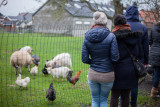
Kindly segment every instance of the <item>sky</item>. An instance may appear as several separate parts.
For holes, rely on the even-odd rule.
[[[43,3],[44,3],[48,0],[6,0],[8,1],[7,5],[3,6],[3,4],[0,8],[0,13],[1,13],[6,16],[16,16],[20,13],[25,12],[29,12],[31,13],[36,11],[39,7],[43,5]],[[99,3],[106,3],[106,4],[112,0],[89,0],[92,1]],[[122,2],[125,6],[125,2],[126,4],[128,0],[122,0]],[[0,0],[0,4],[2,1],[4,0]],[[79,0],[74,0],[77,1]],[[135,0],[131,0],[133,1]],[[141,9],[140,7],[139,9]]]
[[[42,4],[46,2],[46,0],[40,0],[40,2],[36,2],[39,0],[35,1],[37,0],[8,0],[8,1],[7,5],[3,6],[3,4],[0,8],[0,13],[4,14],[2,15],[11,16],[16,16],[20,13],[25,12],[31,12],[31,13],[38,9]],[[2,1],[3,0],[0,0],[0,4]]]
[[[41,5],[47,1],[48,0],[6,0],[8,1],[7,5],[3,6],[3,4],[0,8],[0,13],[1,13],[6,16],[16,16],[20,13],[25,12],[31,12],[31,13],[38,9]],[[92,0],[94,1],[102,3],[104,2],[108,2],[111,0]],[[0,0],[0,4],[2,1],[4,0]],[[41,2],[36,2],[39,1]],[[78,0],[74,0],[76,1]]]

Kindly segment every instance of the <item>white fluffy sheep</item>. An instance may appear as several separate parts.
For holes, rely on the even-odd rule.
[[[32,49],[30,46],[26,46],[19,49],[22,51],[26,51],[30,54],[31,54],[33,50]]]
[[[15,72],[17,76],[17,68],[19,68],[19,69],[20,74],[22,71],[21,70],[22,66],[27,67],[28,67],[28,71],[30,71],[30,67],[33,63],[33,62],[37,64],[38,66],[40,62],[39,63],[40,59],[35,58],[36,55],[32,55],[35,57],[31,57],[31,55],[26,51],[16,51],[11,55],[10,60],[11,65],[15,68]]]
[[[27,90],[27,85],[30,81],[30,79],[31,78],[27,77],[23,79],[21,79],[21,74],[19,74],[18,78],[17,76],[16,84],[21,87],[26,87]]]
[[[47,67],[51,67],[51,69],[55,67],[52,66],[56,66],[54,65],[59,66],[70,66],[70,69],[72,69],[72,66],[71,57],[69,53],[62,53],[60,54],[59,54],[52,59],[53,60],[47,61],[46,60],[46,65]]]
[[[50,67],[48,68],[46,68],[49,74],[51,74],[53,76],[53,80],[54,82],[54,78],[57,77],[57,82],[59,82],[59,77],[63,77],[64,78],[60,81],[63,81],[67,76],[69,72],[69,71],[73,71],[67,67],[61,67],[55,68],[50,71]]]

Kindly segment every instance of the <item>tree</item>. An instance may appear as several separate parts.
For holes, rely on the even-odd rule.
[[[136,5],[142,9],[146,9],[147,6],[147,9],[151,9],[152,13],[153,14],[156,21],[158,21],[160,17],[159,10],[160,12],[160,1],[158,0],[110,0],[110,4],[114,6],[115,13],[113,17],[112,17],[108,15],[107,14],[105,15],[107,15],[108,19],[113,20],[113,18],[115,15],[119,14],[123,14],[123,10],[125,10],[128,6],[132,5]],[[51,4],[55,7],[56,7],[54,12],[53,10],[54,17],[60,17],[58,16],[62,14],[58,14],[61,13],[65,12],[64,9],[66,4],[72,1],[75,1],[73,0],[50,0]],[[102,1],[101,3],[97,3],[96,0],[78,0],[82,3],[86,3],[89,9],[94,12],[98,10],[100,11],[104,11],[106,13],[106,11],[104,8],[103,10],[99,10],[98,6],[102,5]],[[93,8],[91,4],[91,1],[96,4],[97,8],[98,9]],[[150,15],[149,13],[148,17]],[[41,0],[36,0],[39,1]],[[56,11],[58,10],[59,12]]]
[[[7,5],[8,1],[6,0],[2,0],[1,4],[0,2],[0,8],[3,4],[3,6]]]

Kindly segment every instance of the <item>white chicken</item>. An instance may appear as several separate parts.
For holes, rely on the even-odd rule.
[[[30,72],[33,76],[34,75],[38,73],[38,66],[34,66],[31,70]]]
[[[19,87],[20,85],[20,89],[22,87],[26,87],[26,90],[27,88],[28,90],[27,85],[30,81],[30,79],[31,78],[27,77],[23,79],[21,79],[21,75],[20,73],[18,77],[17,78],[16,83]]]

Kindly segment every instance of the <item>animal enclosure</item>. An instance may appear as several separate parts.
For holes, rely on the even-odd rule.
[[[85,34],[81,33],[89,29],[82,27],[77,26],[79,28],[74,27],[74,32],[78,32],[76,33],[81,35],[79,36],[74,36],[73,33],[65,32],[65,28],[68,28],[68,26],[64,27],[55,33],[51,32],[43,32],[43,26],[39,27],[39,32],[34,32],[34,30],[31,32],[24,31],[20,32],[7,32],[2,28],[0,31],[0,101],[1,107],[11,107],[15,106],[19,107],[24,106],[24,107],[29,106],[41,106],[46,107],[50,106],[59,107],[83,107],[91,105],[91,96],[90,91],[88,85],[87,77],[89,66],[82,63],[81,58],[81,53],[83,40]],[[60,77],[58,80],[56,76],[53,82],[53,76],[50,74],[45,75],[42,71],[46,63],[46,60],[51,60],[57,55],[63,53],[69,53],[71,58],[72,66],[72,76],[74,77],[80,70],[81,72],[78,82],[74,85],[65,78],[64,81],[60,81],[64,78]],[[33,59],[33,55],[37,55],[40,60],[40,64],[36,68],[34,63],[31,65],[30,70],[38,69],[38,72],[28,72],[28,68],[22,66],[22,70],[21,77],[19,82],[17,82],[18,75],[20,74],[19,70],[20,64],[14,65],[17,70],[17,76],[15,73],[15,68],[11,65],[10,61],[11,55],[15,52],[20,51],[21,47],[29,46],[33,50],[31,54],[29,52]],[[53,102],[48,100],[46,97],[46,92],[49,88],[51,83],[53,83],[53,86],[56,91],[56,98]],[[23,85],[22,79],[24,82],[26,77],[30,77],[30,81]],[[58,26],[48,27],[48,31],[55,30],[51,28],[61,28]],[[69,70],[71,68],[68,66]],[[21,58],[20,56],[16,56]],[[59,31],[62,30],[63,32]]]

